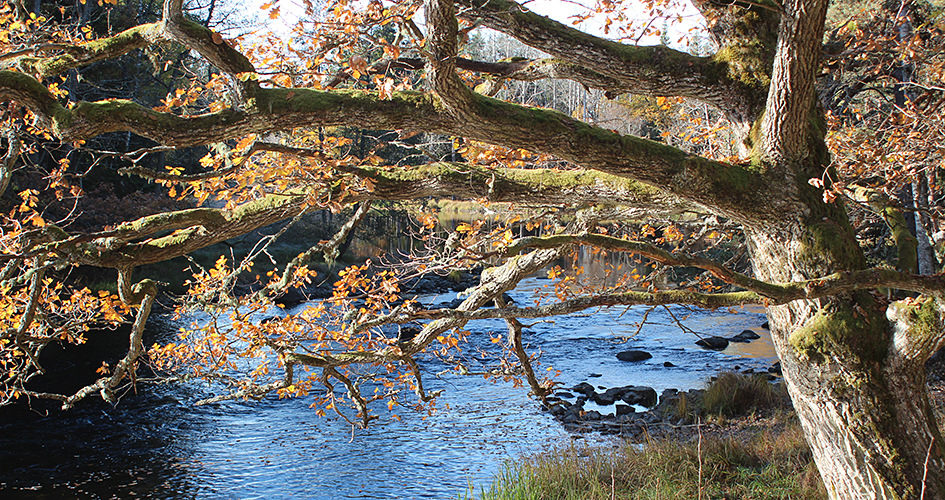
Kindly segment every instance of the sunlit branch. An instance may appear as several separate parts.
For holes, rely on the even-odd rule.
[[[865,290],[883,287],[910,291],[937,296],[945,294],[945,277],[934,275],[915,275],[895,270],[877,268],[848,272],[837,273],[820,278],[788,283],[767,283],[730,270],[710,259],[674,254],[647,243],[627,240],[598,234],[567,234],[548,237],[528,237],[518,240],[506,252],[511,255],[524,248],[552,248],[560,245],[581,243],[603,248],[635,253],[668,265],[690,266],[705,269],[724,282],[738,286],[755,293],[772,304],[783,304],[794,300],[820,298],[854,290]]]
[[[62,410],[69,410],[79,401],[96,391],[100,392],[105,401],[113,404],[117,402],[114,395],[114,391],[126,376],[134,384],[137,360],[144,351],[142,338],[147,320],[158,291],[156,284],[150,280],[145,280],[136,284],[132,292],[133,298],[141,297],[139,309],[130,333],[128,350],[124,358],[117,363],[111,376],[99,378],[96,382],[81,389],[63,401]]]
[[[5,193],[9,185],[17,161],[19,160],[22,147],[22,143],[19,138],[17,133],[11,128],[7,128],[4,132],[7,140],[7,150],[0,162],[0,197]]]
[[[457,69],[485,74],[495,78],[525,81],[535,81],[545,79],[568,79],[580,83],[586,87],[605,91],[610,99],[628,91],[619,81],[582,66],[555,59],[527,59],[491,62],[474,60],[458,57],[454,60]],[[392,70],[399,69],[414,71],[422,70],[426,62],[420,58],[401,57],[397,59],[384,59],[367,68],[366,75],[387,74]],[[324,85],[325,88],[332,88],[351,78],[349,72],[340,72]]]
[[[43,289],[43,279],[45,275],[44,269],[40,268],[35,271],[32,277],[29,296],[25,310],[16,331],[15,340],[17,344],[26,354],[30,362],[40,374],[45,373],[43,368],[34,354],[31,346],[27,345],[26,334],[28,330],[32,325],[35,317],[37,308],[39,307],[40,295]]]
[[[370,210],[372,204],[368,201],[361,203],[353,215],[329,240],[320,242],[296,257],[287,265],[280,280],[267,286],[263,291],[267,293],[282,292],[291,282],[296,270],[321,254],[329,261],[337,258],[340,245],[347,240],[351,233],[364,219]]]
[[[146,168],[136,164],[132,166],[119,168],[117,173],[125,175],[134,175],[152,181],[161,181],[190,182],[222,177],[240,170],[251,155],[258,151],[256,147],[255,140],[252,145],[238,155],[242,158],[235,162],[230,162],[228,153],[223,154],[226,164],[225,168],[210,171],[198,174],[182,174],[178,175],[167,171],[161,172]],[[161,151],[175,148],[160,147]]]
[[[254,385],[232,392],[199,400],[194,403],[195,406],[199,406],[221,402],[242,399],[260,399],[271,393],[292,385],[283,380],[279,380],[273,382],[261,385]]]
[[[632,241],[600,234],[562,234],[548,237],[526,237],[516,241],[506,250],[506,255],[513,255],[525,248],[549,248],[561,245],[579,243],[612,250],[624,251],[643,256],[667,265],[676,266],[689,266],[704,269],[720,280],[758,293],[766,296],[778,294],[779,290],[770,284],[730,270],[715,261],[706,258],[689,256],[682,253],[671,253],[652,244],[638,241]]]
[[[334,392],[331,384],[329,383],[328,378],[330,376],[340,381],[346,387],[349,398],[356,407],[362,420],[361,427],[366,429],[370,421],[379,418],[375,415],[370,415],[367,407],[367,403],[356,384],[333,367],[325,367],[324,370],[323,382],[329,390],[330,394]],[[350,424],[355,425],[341,411],[337,404],[333,402],[332,406],[341,417]]]
[[[428,395],[425,391],[423,387],[422,377],[420,367],[416,360],[409,356],[402,359],[410,368],[414,376],[416,385],[415,392],[420,401],[424,402],[428,402],[433,400],[441,394],[442,390],[434,391]]]
[[[533,394],[544,402],[546,397],[551,391],[548,387],[544,387],[536,377],[528,353],[525,351],[522,339],[522,335],[523,326],[517,318],[506,318],[506,322],[510,336],[512,349],[518,359]],[[500,295],[495,299],[497,308],[503,308],[507,306]]]

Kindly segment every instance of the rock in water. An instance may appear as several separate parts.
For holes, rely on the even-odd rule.
[[[746,343],[760,338],[761,336],[751,330],[745,330],[740,333],[728,339],[733,342],[739,342]]]
[[[715,350],[720,351],[725,349],[729,345],[729,340],[721,337],[714,336],[710,336],[702,339],[696,342],[696,345],[711,350]]]
[[[623,361],[632,362],[637,362],[652,358],[651,354],[645,351],[637,350],[626,351],[618,352],[616,356],[619,360]]]

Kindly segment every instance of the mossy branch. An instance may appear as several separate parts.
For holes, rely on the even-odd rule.
[[[729,62],[709,57],[698,57],[663,46],[651,46],[647,47],[624,44],[585,33],[559,22],[531,12],[520,4],[507,0],[491,0],[487,2],[472,0],[460,0],[460,17],[474,23],[478,23],[509,35],[560,60],[613,80],[628,93],[656,96],[683,96],[705,101],[719,108],[737,123],[745,127],[754,120],[757,110],[756,93],[765,89],[755,84],[745,84],[737,73],[729,70]]]
[[[62,255],[74,262],[92,266],[128,269],[137,266],[171,259],[294,216],[308,207],[309,198],[307,190],[299,189],[269,195],[244,203],[232,209],[218,209],[204,208],[184,210],[148,216],[119,226],[104,237],[85,243],[89,238],[73,237],[50,246],[50,250]],[[175,230],[172,234],[140,241],[133,241],[161,231]]]
[[[643,256],[667,265],[696,267],[706,270],[722,281],[745,289],[763,298],[766,304],[777,305],[801,299],[812,299],[830,296],[855,290],[867,290],[881,288],[891,288],[910,291],[940,297],[945,293],[945,276],[916,275],[892,269],[873,268],[851,272],[841,272],[819,278],[789,283],[771,283],[755,279],[728,269],[714,261],[704,258],[672,253],[648,243],[626,240],[601,234],[563,234],[547,237],[527,237],[514,241],[505,251],[505,255],[513,255],[527,248],[557,248],[565,245],[586,244],[606,249],[629,252]]]
[[[137,49],[166,41],[160,22],[133,27],[110,37],[90,41],[70,46],[60,44],[37,47],[29,51],[21,51],[4,66],[14,65],[24,72],[46,78],[57,75],[69,70],[89,65],[97,62],[116,58]],[[54,50],[65,53],[38,58],[37,53]]]

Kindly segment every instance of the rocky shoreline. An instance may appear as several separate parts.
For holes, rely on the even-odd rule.
[[[700,413],[706,391],[702,389],[692,389],[688,391],[680,391],[676,389],[666,389],[658,397],[653,387],[629,386],[609,388],[595,387],[585,381],[567,390],[556,392],[554,396],[546,398],[548,412],[569,431],[575,433],[597,432],[603,434],[618,435],[632,442],[641,442],[653,437],[665,437],[693,426]],[[778,377],[770,373],[745,370],[741,375],[759,377],[774,384],[782,384]],[[603,414],[595,409],[585,410],[586,402],[591,402],[600,407],[614,406],[613,412]],[[645,407],[646,411],[637,412],[637,407]],[[769,370],[776,371],[774,364]],[[574,402],[568,401],[574,397]]]
[[[608,388],[585,381],[565,390],[560,390],[546,399],[546,410],[569,431],[575,433],[598,432],[602,434],[618,435],[633,442],[638,442],[655,437],[662,437],[692,426],[694,418],[698,417],[697,409],[702,407],[705,390],[697,389],[682,391],[675,389],[666,389],[658,396],[654,388],[632,385]],[[747,343],[762,337],[752,330],[745,330],[731,337],[712,336],[700,338],[695,344],[707,350],[722,351],[732,342]],[[780,383],[780,363],[776,362],[762,372],[751,368],[740,371],[740,375],[763,378],[765,382]],[[653,355],[643,350],[629,350],[616,353],[616,357],[620,362],[635,363],[651,359]],[[613,406],[613,412],[603,413],[597,409],[587,410],[584,405],[589,402],[593,403],[599,408]],[[664,367],[673,367],[673,363],[665,362]],[[762,328],[767,329],[769,324],[763,323]],[[647,410],[638,412],[641,407]]]

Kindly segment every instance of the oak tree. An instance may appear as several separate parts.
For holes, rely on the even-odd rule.
[[[374,399],[405,405],[404,386],[428,402],[417,360],[426,353],[447,355],[461,343],[469,320],[502,317],[508,326],[505,364],[514,364],[539,398],[553,386],[535,374],[523,343],[521,320],[614,305],[691,304],[709,308],[763,303],[788,389],[832,498],[945,498],[945,451],[925,387],[924,362],[945,343],[943,277],[914,266],[917,245],[879,183],[843,184],[825,142],[829,120],[858,119],[850,104],[870,82],[843,76],[866,73],[862,55],[880,52],[871,79],[887,75],[915,91],[886,111],[898,125],[918,109],[933,114],[942,101],[940,86],[921,83],[942,73],[935,51],[923,51],[931,37],[897,35],[872,45],[848,22],[826,37],[834,93],[817,92],[825,41],[826,0],[694,2],[716,47],[709,56],[636,43],[654,22],[635,28],[623,3],[604,0],[595,5],[613,39],[583,32],[509,0],[445,0],[304,4],[306,14],[289,37],[273,34],[230,39],[185,15],[181,0],[166,0],[159,20],[96,38],[61,29],[21,1],[5,12],[0,96],[5,102],[6,150],[0,178],[8,179],[21,156],[21,137],[40,137],[80,151],[95,137],[120,132],[151,140],[156,147],[110,154],[128,163],[121,172],[151,180],[196,207],[160,212],[88,232],[46,219],[35,189],[20,190],[14,209],[3,215],[2,399],[25,397],[59,400],[66,408],[97,392],[109,401],[131,379],[145,350],[141,339],[159,284],[131,279],[135,267],[164,261],[322,208],[352,215],[336,236],[313,246],[273,271],[253,293],[234,296],[234,283],[265,250],[268,238],[243,262],[222,259],[196,274],[181,307],[202,307],[217,318],[148,353],[160,367],[229,384],[235,397],[311,395],[319,412],[349,400],[365,425]],[[278,295],[313,278],[312,259],[337,257],[337,249],[375,202],[447,196],[529,207],[532,219],[511,218],[498,226],[464,224],[409,265],[383,270],[359,264],[340,271],[333,297],[264,324],[252,319]],[[653,99],[660,106],[678,99],[706,104],[725,117],[735,156],[711,157],[722,149],[704,148],[701,155],[549,110],[495,99],[504,82],[565,79],[614,99],[626,93]],[[578,246],[643,256],[656,265],[700,268],[705,279],[683,287],[657,288],[638,275],[592,290],[554,267],[556,302],[519,306],[505,304],[501,294]],[[170,90],[159,106],[145,104],[139,96],[89,100],[62,90],[61,79],[99,62],[140,53],[162,66],[160,47],[182,47],[202,56],[206,71]],[[42,370],[41,350],[52,342],[82,341],[90,321],[116,322],[130,313],[135,317],[127,355],[98,380],[73,394],[37,393],[26,384]],[[680,214],[698,214],[739,227],[752,266],[741,271],[678,247],[675,251],[609,228],[607,221],[679,220]],[[471,267],[490,263],[456,309],[424,309],[404,290],[405,276]],[[849,215],[862,205],[886,220],[898,246],[898,268],[868,263]],[[548,56],[487,61],[463,57],[460,48],[479,27],[502,33]],[[117,270],[117,295],[75,288],[56,278],[67,268],[82,265]],[[149,154],[210,145],[199,172],[147,167],[140,160]],[[389,148],[418,152],[417,134],[450,138],[446,150],[387,161]],[[369,147],[337,131],[341,126],[382,132]],[[79,194],[64,168],[48,173],[49,187]],[[393,338],[380,326],[420,323],[419,331]],[[934,186],[939,151],[926,151],[926,183]],[[420,217],[430,243],[438,238],[434,217]],[[668,15],[676,4],[648,1],[651,14]],[[662,241],[690,238],[668,225]],[[276,20],[282,5],[272,1],[263,7]],[[899,8],[896,26],[913,13]],[[873,161],[865,148],[845,148]],[[845,156],[843,169],[862,166]],[[365,379],[377,391],[361,391]],[[917,152],[929,143],[913,140]]]

